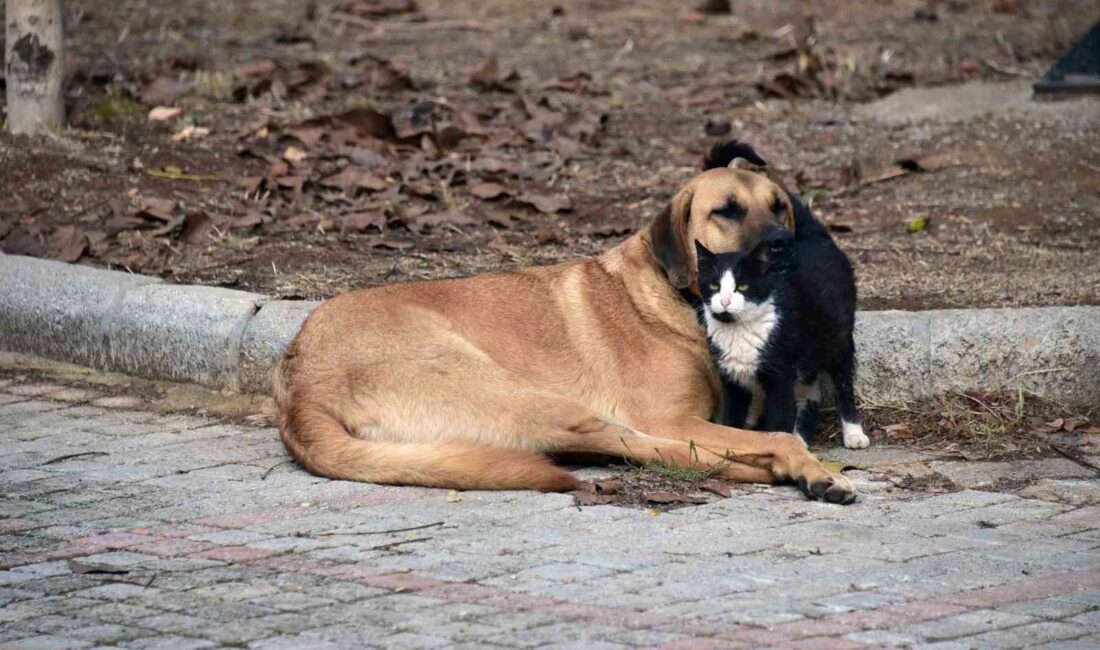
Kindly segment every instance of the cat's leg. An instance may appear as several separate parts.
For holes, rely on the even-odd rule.
[[[830,373],[834,384],[838,413],[840,417],[842,426],[842,437],[845,447],[855,449],[867,448],[870,444],[870,440],[864,432],[858,412],[856,408],[854,394],[855,364],[854,347],[850,347]]]
[[[772,431],[793,432],[796,418],[794,386],[794,376],[782,376],[767,379],[763,384],[765,396],[764,415],[765,428]]]
[[[753,397],[752,393],[743,387],[723,377],[722,416],[720,421],[721,425],[737,428],[745,428]]]
[[[815,436],[821,396],[819,378],[817,374],[804,373],[800,371],[794,388],[795,396],[796,417],[794,431],[809,445],[813,443]]]

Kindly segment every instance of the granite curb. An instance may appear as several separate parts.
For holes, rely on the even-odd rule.
[[[305,319],[320,302],[274,300],[264,295],[213,287],[173,285],[156,278],[18,256],[0,255],[0,349],[146,378],[190,382],[221,390],[268,394],[272,368]],[[1100,404],[1100,307],[1040,307],[1036,308],[935,310],[918,312],[868,311],[858,313],[856,337],[860,367],[859,388],[864,395],[880,401],[904,401],[929,397],[948,391],[1017,388],[1070,405],[1091,407]]]

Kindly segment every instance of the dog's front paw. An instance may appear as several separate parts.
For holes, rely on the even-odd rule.
[[[798,480],[799,487],[810,499],[821,500],[831,503],[845,505],[853,504],[857,499],[857,494],[854,487],[848,478],[840,475],[836,475],[814,481],[808,481],[803,477]]]
[[[863,449],[870,446],[870,439],[865,433],[860,423],[843,422],[842,433],[843,443],[845,447],[852,449]]]

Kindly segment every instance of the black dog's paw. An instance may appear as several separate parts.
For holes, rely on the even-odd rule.
[[[754,165],[762,167],[767,166],[767,162],[759,156],[749,144],[733,140],[727,142],[713,145],[704,157],[703,166],[704,171],[715,168],[727,167],[734,159],[742,158]]]

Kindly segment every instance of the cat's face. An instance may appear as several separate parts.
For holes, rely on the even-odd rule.
[[[749,251],[722,253],[713,253],[696,240],[699,283],[704,309],[715,321],[726,323],[735,322],[740,314],[746,310],[764,303],[772,296],[777,273],[787,269],[793,245],[793,238],[784,230],[764,239],[756,248]]]

